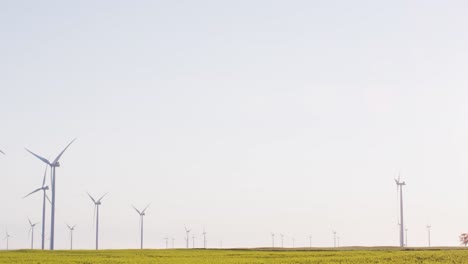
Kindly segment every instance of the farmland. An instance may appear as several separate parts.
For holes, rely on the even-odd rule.
[[[24,250],[0,252],[0,263],[79,263],[83,264],[90,263],[157,263],[172,264],[189,263],[204,264],[225,263],[229,264],[246,263],[258,264],[263,263],[283,263],[306,264],[319,263],[323,264],[332,263],[351,263],[355,264],[362,263],[448,263],[468,263],[468,250],[461,250],[456,248],[438,249],[411,249],[401,250],[380,248],[382,249],[372,249],[324,250],[242,250],[238,249],[234,250],[113,250],[91,251],[36,251]]]

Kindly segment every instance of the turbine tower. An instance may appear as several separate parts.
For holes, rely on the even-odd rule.
[[[46,177],[48,165],[46,165],[46,167],[43,178],[42,187],[39,188],[35,190],[23,197],[24,198],[25,198],[32,194],[42,190],[43,191],[42,220],[42,225],[41,244],[41,249],[44,250],[45,248],[45,225],[46,219],[45,221],[46,213],[46,199],[48,199],[46,192],[49,188],[49,187],[45,185],[46,181]]]
[[[309,247],[312,248],[312,237],[313,236],[309,235]]]
[[[203,234],[202,232],[203,236],[203,241],[204,245],[203,243],[205,250],[207,247],[207,243],[206,234],[207,234],[204,228],[203,230]]]
[[[150,206],[149,205],[145,208],[144,209],[144,210],[140,212],[136,207],[132,205],[132,206],[140,216],[140,249],[143,249],[143,221],[145,214],[146,209]]]
[[[70,232],[70,250],[74,249],[73,248],[73,232],[76,225],[70,226],[67,223],[67,226]]]
[[[337,239],[337,232],[333,230],[333,235],[334,245],[335,249],[337,245],[336,243],[337,241],[336,237]]]
[[[175,238],[172,237],[171,239],[172,241],[172,248],[174,249],[175,248],[174,245]]]
[[[163,239],[165,240],[166,249],[168,249],[168,243],[169,239],[167,236]]]
[[[185,228],[186,236],[185,241],[186,239],[186,247],[188,250],[189,246],[189,234],[191,230],[186,228],[187,227],[183,227]]]
[[[5,241],[6,239],[6,250],[9,250],[9,238],[11,237],[8,232],[7,229],[5,233],[6,235],[4,239]]]
[[[408,240],[407,242],[408,236],[408,230],[409,229],[405,228],[405,246],[406,248],[408,246],[408,242],[407,244]]]
[[[284,234],[281,233],[280,235],[281,239],[281,247],[284,248]]]
[[[31,249],[34,249],[34,230],[35,226],[39,223],[32,223],[30,219],[28,217],[28,221],[30,225],[30,227],[29,231],[31,234]]]
[[[273,233],[271,233],[272,241],[272,248],[274,248],[275,244],[274,246],[275,234]]]
[[[107,193],[105,194],[100,198],[96,201],[88,192],[88,195],[95,205],[93,220],[95,215],[96,227],[96,250],[98,250],[99,231],[99,206],[101,205],[101,201],[107,194]]]
[[[432,226],[428,225],[425,227],[427,228],[428,236],[428,247],[431,247],[431,227]]]
[[[195,248],[195,238],[196,238],[194,234],[192,236],[192,244],[193,242],[192,246],[194,246],[191,248]]]
[[[395,179],[395,182],[397,186],[397,195],[399,191],[400,197],[399,196],[400,201],[400,247],[404,247],[404,226],[403,207],[403,187],[405,184],[405,182],[400,181],[400,174],[398,178],[399,179]]]
[[[56,181],[55,172],[56,168],[61,166],[60,165],[59,160],[68,147],[77,139],[75,138],[68,144],[52,162],[38,155],[27,149],[26,150],[33,155],[51,167],[51,184],[52,198],[51,205],[52,203],[51,210],[51,221],[50,242],[50,250],[54,250],[55,225],[55,204],[56,198],[55,191]]]

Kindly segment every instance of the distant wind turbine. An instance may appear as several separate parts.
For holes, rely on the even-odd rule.
[[[203,230],[203,234],[202,232],[203,236],[203,241],[204,245],[203,243],[205,250],[207,247],[207,243],[206,234],[207,234],[204,228]]]
[[[425,227],[427,228],[428,236],[428,247],[431,247],[431,227],[432,226],[428,225]]]
[[[44,250],[45,248],[45,226],[46,218],[45,220],[46,214],[46,199],[48,199],[48,197],[46,193],[47,190],[49,190],[49,187],[45,185],[46,181],[46,177],[48,165],[46,165],[46,167],[43,178],[42,187],[38,188],[25,196],[22,198],[25,198],[32,194],[42,190],[43,192],[43,196],[42,215],[42,225],[41,244],[41,249]]]
[[[5,234],[6,234],[5,238],[3,239],[6,240],[6,250],[9,250],[9,238],[11,237],[7,230],[6,230]]]
[[[27,151],[51,167],[51,184],[52,198],[51,205],[52,203],[51,210],[51,227],[50,238],[51,236],[50,243],[50,250],[54,250],[55,225],[55,204],[56,198],[55,191],[56,181],[55,172],[56,168],[61,166],[60,165],[59,160],[63,154],[67,149],[76,139],[73,139],[52,162],[34,153],[28,149],[26,149]]]
[[[172,242],[172,248],[174,249],[175,246],[174,245],[175,238],[171,238]]]
[[[76,225],[71,226],[67,224],[67,226],[70,232],[70,250],[74,249],[73,248],[73,232]]]
[[[309,235],[309,246],[311,249],[312,245],[312,237],[313,236]]]
[[[271,233],[272,241],[272,248],[276,247],[275,246],[274,244],[275,240],[275,234],[273,233]]]
[[[281,233],[280,235],[281,239],[281,247],[284,248],[284,234]]]
[[[397,196],[399,191],[400,197],[400,240],[400,247],[404,247],[404,240],[405,242],[404,235],[404,226],[403,207],[403,187],[405,184],[404,180],[402,183],[400,180],[400,176],[399,174],[398,179],[399,180],[395,179],[395,182],[397,186]]]
[[[167,236],[163,239],[165,240],[166,249],[168,249],[168,243],[169,239]]]
[[[189,234],[191,230],[186,228],[187,227],[183,227],[185,228],[186,235],[186,239],[185,237],[186,241],[186,247],[188,250],[189,246]]]
[[[96,201],[88,192],[88,195],[95,205],[94,212],[95,215],[93,216],[93,220],[95,216],[96,226],[96,250],[98,250],[99,231],[99,206],[101,205],[101,201],[107,194],[107,193],[105,194],[100,198]]]
[[[30,227],[29,231],[31,235],[31,249],[34,249],[34,230],[35,226],[39,223],[32,223],[30,219],[28,217],[28,221],[30,225]]]
[[[333,230],[333,235],[334,243],[334,247],[336,247],[337,246],[336,241],[337,243],[336,235],[337,237],[337,232]]]
[[[191,248],[195,248],[195,238],[196,238],[194,234],[192,236],[192,240],[193,244],[192,245],[193,247]]]
[[[140,248],[143,249],[143,221],[145,214],[146,209],[150,206],[149,205],[140,212],[136,207],[132,205],[132,206],[140,216]]]

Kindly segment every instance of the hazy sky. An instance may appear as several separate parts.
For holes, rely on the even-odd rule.
[[[41,195],[20,198],[41,185],[44,164],[25,151],[24,146],[52,160],[71,139],[78,138],[62,158],[62,167],[57,169],[56,248],[69,248],[67,224],[77,224],[74,243],[77,248],[94,248],[93,205],[85,191],[97,196],[109,192],[101,208],[101,248],[135,248],[139,246],[138,215],[130,206],[143,207],[151,203],[145,218],[145,246],[163,248],[165,235],[175,237],[175,247],[183,247],[184,225],[193,229],[200,247],[202,228],[207,228],[209,246],[216,247],[221,239],[224,247],[271,246],[270,232],[286,234],[285,246],[291,246],[293,236],[297,246],[308,246],[310,234],[314,246],[333,246],[332,229],[336,230],[341,238],[341,245],[398,245],[396,185],[393,180],[400,170],[405,181],[405,210],[409,246],[426,246],[426,224],[432,224],[432,245],[458,245],[458,234],[468,231],[468,74],[468,4],[463,1],[153,1],[0,1],[0,148],[8,154],[1,157],[0,228],[2,239],[6,227],[13,237],[10,241],[11,248],[29,247],[27,216],[36,222],[41,220]],[[36,228],[36,247],[40,244],[40,228]]]

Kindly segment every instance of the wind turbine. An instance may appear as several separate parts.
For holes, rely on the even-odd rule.
[[[132,205],[132,206],[140,216],[140,239],[141,241],[140,248],[143,249],[143,217],[144,219],[146,209],[150,206],[149,205],[145,208],[144,209],[144,210],[140,212],[136,207]]]
[[[333,235],[334,239],[333,237],[334,241],[334,247],[336,247],[337,238],[336,240],[336,238],[337,232],[333,230]]]
[[[312,237],[313,236],[309,235],[309,247],[312,248]]]
[[[99,206],[101,205],[101,201],[107,194],[107,193],[105,194],[100,198],[96,201],[88,192],[88,195],[95,205],[94,213],[96,218],[96,250],[98,250],[98,246],[99,230]],[[94,220],[94,215],[93,218]]]
[[[398,181],[397,179],[394,179],[397,186],[397,196],[399,191],[400,195],[400,247],[404,247],[404,226],[403,207],[403,187],[405,184],[404,180],[402,183],[400,180],[400,174],[398,177]]]
[[[29,232],[31,232],[31,249],[34,249],[33,243],[34,241],[34,230],[35,226],[39,223],[34,223],[34,225],[28,217],[28,221],[30,225],[30,229]]]
[[[168,248],[168,242],[169,238],[167,236],[163,239],[165,240],[166,248],[167,250]]]
[[[11,237],[6,229],[6,235],[4,239],[5,241],[6,239],[6,250],[9,250],[9,238]]]
[[[194,234],[192,236],[192,241],[193,245],[192,243],[193,248],[195,248],[195,238],[196,238]]]
[[[281,247],[284,248],[284,234],[280,234],[281,240]]]
[[[272,248],[274,248],[274,246],[275,234],[273,233],[271,233],[272,241]]]
[[[67,226],[70,232],[70,250],[74,249],[73,248],[73,232],[76,225],[71,226],[67,224]]]
[[[55,204],[56,198],[55,191],[56,181],[55,172],[56,168],[61,166],[60,165],[59,160],[68,147],[77,139],[75,138],[65,147],[55,159],[51,162],[43,157],[40,156],[27,149],[26,150],[33,155],[51,167],[51,186],[52,198],[51,205],[52,203],[51,210],[51,227],[50,238],[51,236],[50,243],[50,250],[54,250],[54,246],[55,226]]]
[[[425,227],[427,228],[428,236],[428,247],[431,247],[431,227],[432,226],[428,225]]]
[[[172,247],[174,250],[174,244],[175,238],[172,237],[171,239],[172,241]]]
[[[202,232],[203,236],[204,247],[206,250],[207,246],[207,242],[206,235],[207,234],[204,228],[203,230],[203,234]]]
[[[46,177],[48,165],[46,167],[43,178],[42,187],[39,188],[35,190],[23,197],[24,198],[25,198],[32,194],[42,190],[43,192],[43,200],[42,219],[42,225],[41,244],[41,249],[44,250],[45,246],[45,229],[46,205],[46,199],[48,199],[46,192],[49,188],[49,187],[45,185],[46,181]]]
[[[185,228],[186,236],[186,246],[187,250],[189,247],[189,237],[190,239],[189,234],[191,230],[186,228],[187,227],[183,227]]]

